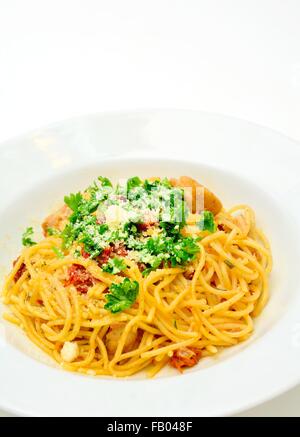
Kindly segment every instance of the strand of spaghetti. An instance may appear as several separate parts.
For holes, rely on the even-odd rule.
[[[202,310],[205,310],[210,308],[210,306],[205,303],[207,301],[203,299],[196,300],[198,299],[190,299],[185,301],[184,300],[183,305],[184,307],[188,306],[189,307],[198,307]]]
[[[161,332],[167,337],[171,340],[175,342],[182,340],[182,338],[192,338],[194,339],[198,336],[197,332],[188,332],[180,331],[170,324],[167,326],[161,321],[157,319],[156,319],[155,323]]]
[[[22,301],[21,297],[13,296],[11,298],[11,302],[17,307],[24,316],[30,316],[31,314],[26,308],[24,304],[24,301]]]
[[[165,310],[166,313],[170,313],[174,311],[174,310],[179,304],[186,296],[191,291],[191,287],[189,286],[176,296],[172,302]]]
[[[238,227],[236,227],[231,230],[231,231],[227,236],[226,241],[224,245],[224,247],[227,251],[229,249],[232,244],[232,242],[235,236],[237,236],[239,232],[237,228]]]
[[[203,311],[202,314],[204,316],[209,316],[212,314],[226,310],[231,307],[234,303],[238,301],[244,296],[244,293],[245,292],[241,291],[234,296],[228,300],[224,302],[222,302],[214,306],[214,307]]]
[[[160,294],[161,290],[166,286],[170,284],[176,277],[176,275],[170,275],[168,276],[167,276],[161,281],[159,285],[155,287],[154,295],[156,300],[160,306],[165,306],[165,305],[161,299]]]
[[[256,305],[260,296],[262,292],[262,289],[259,287],[255,287],[253,284],[253,290],[248,293],[243,297],[243,301],[247,302],[248,303],[253,303]],[[243,284],[243,279],[241,279],[240,283]]]
[[[214,241],[219,240],[225,242],[226,240],[226,235],[224,231],[218,231],[216,232],[208,235],[201,240],[201,244],[204,248],[207,246],[211,245]]]
[[[74,340],[77,336],[81,326],[81,310],[78,297],[76,292],[74,289],[70,288],[70,293],[72,304],[72,308],[74,311],[74,322],[72,319],[73,327],[72,329],[66,337],[66,341],[70,341]]]
[[[263,275],[266,273],[262,267],[254,256],[250,254],[248,254],[241,250],[236,248],[232,248],[232,253],[237,255],[240,257],[245,259],[249,263],[254,265],[254,266],[262,276]]]
[[[88,290],[87,295],[89,297],[98,299],[102,297],[103,296],[103,292],[107,289],[108,285],[105,283],[98,282]]]
[[[165,342],[166,342],[167,339],[168,338],[163,336],[155,340],[150,343],[138,348],[135,350],[130,352],[124,353],[121,354],[119,358],[115,362],[121,361],[126,359],[131,358],[135,356],[140,356],[141,354],[142,353],[156,347]]]
[[[221,298],[228,298],[226,297],[231,296],[236,292],[232,290],[221,290],[215,287],[213,287],[207,283],[202,275],[199,275],[198,278],[198,282],[200,285],[206,292],[214,294],[220,297]]]
[[[59,333],[51,335],[48,335],[48,339],[52,341],[58,341],[63,340],[67,338],[67,334],[70,329],[72,322],[72,309],[67,292],[66,294],[57,280],[56,282],[57,292],[59,295],[64,306],[65,314],[65,322],[63,328]],[[42,324],[42,330],[43,328],[44,324],[43,326]]]
[[[233,310],[235,311],[230,310],[224,311],[223,314],[225,316],[236,319],[240,318],[245,315],[247,314],[251,314],[254,308],[254,304],[250,303],[249,303],[244,310]]]
[[[157,308],[153,307],[149,310],[147,318],[147,323],[152,323],[152,321],[153,321],[156,309]]]
[[[160,335],[162,334],[158,329],[148,325],[146,323],[140,322],[139,323],[139,327],[147,332],[148,332],[154,335]]]
[[[200,250],[200,255],[198,258],[198,264],[195,272],[192,279],[191,286],[191,292],[194,299],[196,296],[196,285],[198,278],[205,263],[205,251],[203,245],[199,244]]]
[[[74,362],[71,365],[72,367],[77,368],[88,365],[93,359],[95,354],[96,343],[96,339],[100,328],[98,328],[98,327],[94,329],[92,334],[90,338],[89,345],[89,351],[85,359],[80,361]]]
[[[239,332],[238,333],[230,331],[225,330],[226,334],[227,335],[231,337],[242,337],[249,333],[253,330],[253,322],[250,316],[249,315],[245,315],[244,318],[247,324],[245,328]]]
[[[50,320],[56,319],[57,318],[57,314],[54,310],[45,291],[46,290],[40,290],[40,295],[43,306],[44,305],[47,312],[49,314]]]
[[[3,318],[9,322],[10,322],[18,326],[20,326],[21,325],[21,321],[16,317],[15,318],[12,314],[4,312],[3,314]]]
[[[231,276],[231,272],[232,270],[223,262],[219,262],[220,269],[222,276],[222,283],[224,284],[224,288],[227,289],[231,289],[232,285]]]
[[[118,369],[118,366],[114,366],[116,367],[111,371],[110,370],[110,374],[114,374],[112,375],[122,377],[130,376],[142,370],[150,364],[151,364],[151,360],[140,359],[138,360],[137,360],[135,364],[130,366],[129,369],[121,370]],[[123,369],[126,366],[122,366]]]
[[[215,337],[224,341],[228,343],[229,344],[235,344],[236,342],[226,334],[221,332],[210,323],[204,316],[200,315],[201,319],[203,325],[200,328],[202,333],[205,337],[209,338],[210,334],[209,333],[205,328],[205,327],[209,329],[209,330]]]
[[[202,275],[203,275],[206,282],[210,282],[215,273],[215,270],[213,266],[208,264],[210,263],[208,261],[209,256],[210,255],[206,254],[206,264],[204,269],[202,271]]]
[[[187,310],[186,306],[182,306],[182,307],[175,308],[174,311],[175,315],[179,315],[178,316],[181,320],[182,323],[189,325],[191,321],[191,314],[189,310],[187,315]]]
[[[252,279],[253,274],[253,271],[234,258],[224,251],[220,245],[215,243],[211,243],[211,247],[220,255],[223,260],[226,260],[230,262],[233,266],[234,267],[244,274],[249,275]],[[254,275],[253,279],[255,279]]]
[[[141,316],[137,316],[128,322],[124,330],[123,331],[121,336],[116,350],[113,358],[110,364],[111,365],[112,365],[119,360],[118,359],[121,355],[126,342],[127,337],[131,328],[135,325],[141,320]]]
[[[4,284],[4,289],[3,293],[4,303],[7,304],[9,303],[9,299],[11,295],[13,295],[26,280],[28,276],[28,272],[26,271],[22,274],[20,278],[14,284],[14,279],[15,275],[19,269],[17,271],[16,268],[21,260],[19,260],[17,264],[16,264],[12,274],[8,277]],[[13,282],[13,286],[11,288],[10,286],[11,282]]]
[[[249,238],[248,238],[241,241],[237,241],[233,240],[232,243],[232,245],[237,245],[242,248],[245,247],[249,247],[255,249],[258,253],[262,253],[268,258],[270,258],[270,253],[268,249],[261,244],[254,240]]]
[[[145,345],[150,335],[152,337],[154,336],[148,332],[144,331],[141,336],[139,335],[137,335],[136,344],[138,343],[140,344],[136,345],[136,348],[140,349],[141,348]],[[137,330],[134,332],[138,333],[138,327],[137,325]],[[121,355],[127,352],[123,351]],[[139,332],[141,332],[140,330]],[[139,340],[140,338],[140,342]]]
[[[103,365],[104,369],[108,369],[109,362],[108,353],[107,355],[107,350],[103,341],[100,337],[99,339],[99,335],[98,335],[96,340],[100,351],[101,352],[101,356],[103,360]]]
[[[40,291],[42,299],[48,311],[48,313],[53,315],[53,319],[57,318],[59,316],[64,317],[65,313],[58,301],[55,297],[55,291],[51,293],[50,285],[50,281],[45,281],[45,285],[41,291]],[[49,287],[47,287],[48,282],[49,283]]]
[[[173,316],[167,313],[163,312],[159,309],[158,308],[156,314],[154,318],[154,323],[158,324],[159,323],[161,328],[161,326],[163,326],[165,330],[169,332],[169,336],[173,335],[173,334],[179,338],[184,338],[191,337],[197,335],[197,333],[196,332],[192,332],[182,331],[174,327],[173,320],[174,320]]]
[[[45,352],[49,353],[54,347],[52,344],[45,339],[38,336],[35,331],[31,324],[32,322],[30,318],[27,318],[16,309],[15,306],[12,306],[12,310],[15,315],[21,320],[22,326],[25,331],[30,339],[38,346],[44,350]]]
[[[147,287],[155,282],[163,276],[168,275],[172,275],[183,272],[181,268],[167,268],[165,269],[157,269],[156,271],[152,271],[149,275],[145,280],[145,287]]]
[[[44,320],[51,320],[51,316],[46,312],[37,307],[36,308],[28,302],[24,302],[24,306],[27,310],[30,315],[36,317],[40,318]]]
[[[150,378],[152,378],[157,375],[162,368],[168,363],[169,359],[168,355],[167,357],[166,355],[162,360],[151,367],[152,368],[148,370],[147,375]]]
[[[191,340],[187,340],[177,343],[162,347],[152,351],[142,353],[141,356],[143,358],[147,358],[154,357],[163,353],[167,353],[176,349],[181,349],[179,348],[185,347],[191,345],[195,342],[196,339],[189,339]]]
[[[127,360],[122,362],[114,363],[110,368],[111,371],[118,369],[122,371],[127,371],[127,370],[136,368],[137,366],[144,365],[142,364],[146,362],[150,365],[151,361],[150,359],[141,358],[140,356],[136,355],[136,356],[131,358]]]
[[[124,321],[128,321],[132,319],[133,318],[125,312],[118,315],[104,317],[100,320],[86,321],[82,321],[81,327],[92,328],[101,327],[106,325],[110,325],[115,323]]]

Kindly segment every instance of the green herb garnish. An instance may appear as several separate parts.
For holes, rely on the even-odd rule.
[[[78,212],[79,205],[80,205],[83,199],[82,194],[79,192],[75,194],[71,193],[69,196],[65,196],[64,199],[65,204],[73,211],[76,213]]]
[[[53,246],[52,249],[55,254],[58,257],[56,258],[62,259],[64,258],[64,254],[61,249],[58,248]]]
[[[102,186],[105,187],[112,187],[112,183],[111,182],[108,178],[101,176],[99,176],[98,179],[101,183]]]
[[[105,295],[107,303],[105,304],[104,308],[108,310],[112,313],[117,313],[131,307],[135,301],[137,297],[139,290],[139,285],[137,281],[132,281],[128,278],[125,278],[120,284],[112,284],[109,289],[110,293]]]
[[[200,220],[197,224],[200,230],[207,231],[213,234],[216,230],[216,225],[214,219],[214,217],[211,211],[203,211],[201,214]]]
[[[127,180],[127,192],[129,192],[133,189],[142,185],[142,182],[140,178],[136,176],[137,177],[133,177]]]
[[[231,269],[235,267],[233,263],[229,260],[227,259],[225,259],[224,262],[227,266]]]
[[[173,237],[162,235],[162,236],[153,238],[149,238],[146,243],[146,249],[149,254],[162,258],[161,260],[169,261],[171,266],[173,267],[179,264],[185,264],[190,261],[194,259],[196,254],[199,252],[200,248],[196,240],[192,237],[183,237],[180,235]],[[152,265],[153,268],[153,262]]]
[[[33,229],[32,227],[28,227],[24,232],[22,236],[22,242],[23,246],[28,246],[28,247],[32,246],[36,244],[37,243],[33,241],[31,237],[34,233]]]
[[[81,257],[82,255],[80,250],[78,249],[77,248],[74,252],[74,257],[77,258]]]
[[[60,235],[60,231],[52,227],[48,227],[46,231],[47,233],[47,235],[52,236],[56,236]]]
[[[114,257],[115,258],[110,258],[107,263],[102,265],[102,269],[103,271],[114,275],[119,273],[127,268],[127,266],[125,262],[122,258]]]

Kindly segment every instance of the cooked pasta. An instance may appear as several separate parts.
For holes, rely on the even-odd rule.
[[[4,301],[9,310],[4,317],[24,330],[29,339],[67,370],[94,375],[130,376],[144,369],[151,378],[168,364],[181,371],[197,364],[200,358],[217,354],[222,348],[235,345],[249,338],[253,331],[253,319],[261,313],[268,299],[268,278],[272,264],[270,248],[266,236],[256,227],[254,211],[244,204],[226,210],[215,195],[190,178],[184,177],[177,180],[155,179],[142,181],[136,177],[114,187],[108,179],[100,177],[99,181],[83,192],[65,197],[65,205],[46,219],[43,225],[45,238],[36,244],[33,240],[33,228],[28,228],[23,237],[24,248],[5,282],[3,290]],[[198,208],[198,198],[202,196],[202,207]],[[189,199],[182,189],[188,187]],[[170,215],[166,216],[166,204]]]

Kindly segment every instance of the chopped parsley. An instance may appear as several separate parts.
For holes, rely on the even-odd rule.
[[[104,308],[108,310],[112,313],[117,313],[131,307],[135,301],[137,297],[139,290],[139,285],[137,281],[133,281],[126,277],[120,284],[112,284],[109,289],[110,293],[105,295],[106,301]]]
[[[216,230],[216,225],[214,219],[214,217],[211,211],[206,211],[206,210],[201,213],[200,221],[197,224],[200,230],[207,231],[213,234]]]
[[[227,266],[231,269],[235,267],[233,263],[229,260],[227,259],[225,259],[224,262]]]
[[[79,249],[75,249],[74,253],[74,257],[77,258],[81,257],[81,251]]]
[[[191,237],[173,236],[169,236],[164,233],[158,237],[148,239],[145,246],[146,252],[155,257],[152,262],[150,261],[151,267],[157,268],[163,260],[169,263],[171,267],[178,265],[184,265],[193,259],[200,249],[195,238]],[[158,260],[161,262],[157,265]]]
[[[62,259],[64,258],[64,254],[61,249],[58,248],[54,246],[53,245],[52,249],[55,254],[58,257],[56,258]]]
[[[107,263],[102,265],[102,270],[109,273],[114,274],[114,275],[119,273],[127,268],[127,266],[125,262],[122,258],[116,257],[112,258],[110,258]]]
[[[108,178],[101,176],[99,176],[98,179],[101,183],[102,186],[105,187],[112,187],[112,183],[111,182]]]
[[[65,204],[72,210],[76,213],[76,211],[77,213],[80,205],[81,205],[82,201],[82,194],[79,192],[75,194],[71,193],[69,196],[65,196],[64,199]]]
[[[33,241],[32,238],[31,238],[34,233],[33,229],[32,227],[28,227],[24,232],[22,236],[22,242],[23,246],[27,246],[28,247],[32,246],[36,244],[37,243]]]
[[[127,180],[127,191],[128,193],[135,188],[138,187],[142,186],[142,182],[140,178],[138,177],[133,177]]]
[[[46,231],[47,233],[47,235],[52,236],[59,236],[60,234],[60,232],[56,229],[52,227],[48,227]]]

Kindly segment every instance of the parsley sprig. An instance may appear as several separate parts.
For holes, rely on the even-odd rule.
[[[127,268],[127,266],[125,262],[122,258],[116,257],[112,258],[110,258],[106,264],[102,265],[102,269],[103,271],[114,275],[119,273]]]
[[[207,231],[211,233],[217,232],[216,231],[216,226],[212,212],[206,210],[202,212],[201,215],[199,222],[197,224],[200,230]]]
[[[22,236],[22,242],[23,246],[27,246],[28,247],[32,246],[36,244],[37,243],[33,241],[32,238],[31,238],[34,233],[33,228],[31,227],[27,227]]]
[[[133,281],[126,277],[122,282],[118,284],[114,283],[109,288],[110,293],[105,295],[106,301],[104,308],[108,310],[113,314],[122,311],[131,307],[135,301],[138,295],[139,289],[139,285],[137,281]]]

